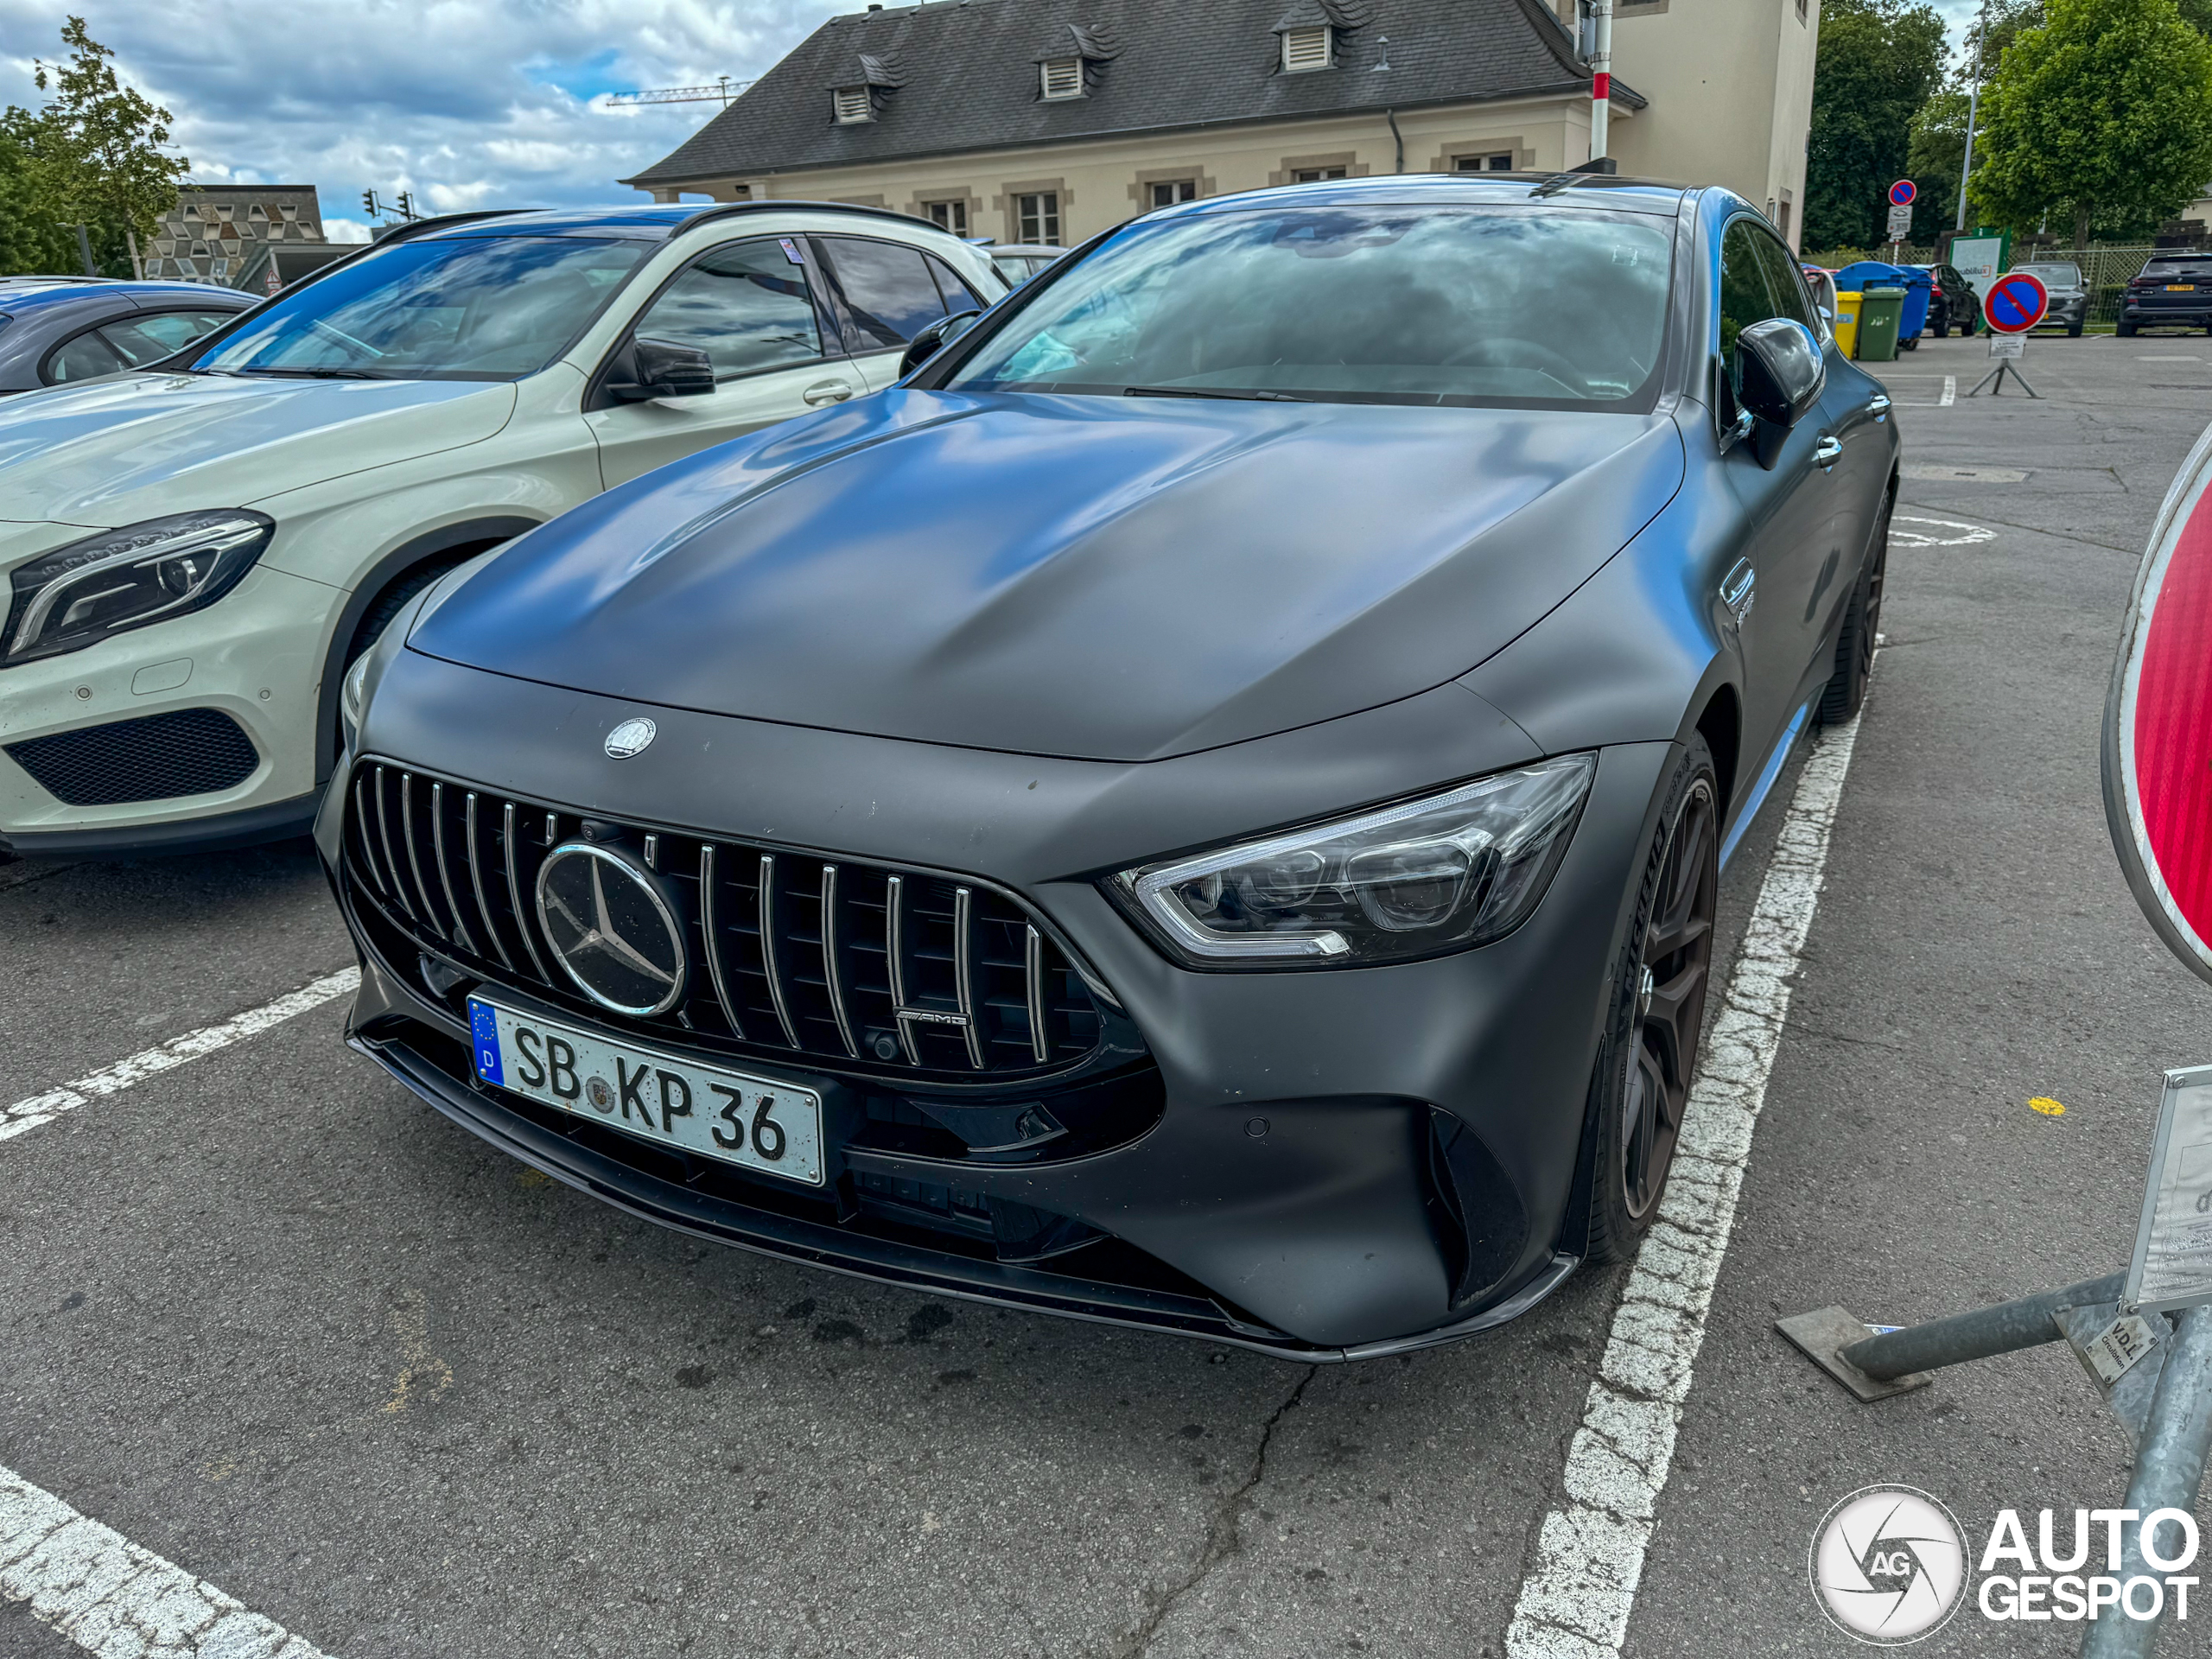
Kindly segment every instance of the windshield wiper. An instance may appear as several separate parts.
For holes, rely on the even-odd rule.
[[[238,371],[245,374],[292,378],[378,380],[396,378],[372,371],[353,368],[285,368],[257,366]]]
[[[1296,394],[1262,390],[1241,390],[1167,386],[1128,386],[1122,394],[1128,397],[1154,397],[1243,400],[1304,402],[1310,400]]]

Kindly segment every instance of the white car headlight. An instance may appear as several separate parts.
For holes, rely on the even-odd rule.
[[[245,510],[220,510],[175,515],[96,535],[34,558],[10,572],[11,601],[0,646],[0,668],[84,647],[119,632],[162,620],[212,605],[237,585],[269,543],[275,524],[266,515]]]
[[[1198,967],[1236,968],[1351,966],[1422,956],[1489,943],[1516,927],[1536,906],[1563,855],[1596,768],[1595,755],[1583,753],[1554,759],[1368,814],[1119,874],[1113,884],[1175,953]]]

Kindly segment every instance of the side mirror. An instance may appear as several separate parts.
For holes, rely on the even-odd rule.
[[[633,340],[629,348],[630,375],[626,378],[615,377],[607,383],[606,394],[618,402],[639,402],[662,397],[711,395],[716,388],[712,362],[704,349],[669,340],[641,336]]]
[[[913,336],[903,354],[899,372],[901,379],[937,353],[944,346],[968,331],[982,314],[979,310],[971,308],[941,319],[925,327]]]
[[[1825,386],[1825,364],[1819,342],[1807,327],[1786,318],[1769,318],[1743,329],[1736,338],[1738,360],[1738,397],[1762,422],[1789,430],[1818,400]]]

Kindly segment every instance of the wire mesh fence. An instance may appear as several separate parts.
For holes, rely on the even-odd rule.
[[[2071,263],[2079,268],[2090,296],[2088,322],[2109,324],[2117,321],[2127,282],[2140,273],[2151,258],[2164,251],[2150,245],[2113,246],[2102,245],[2076,249],[2015,249],[2012,265]],[[1808,257],[1809,262],[1833,270],[1865,258],[1909,265],[1936,264],[1943,256],[1941,245],[1900,245],[1892,255],[1892,245],[1885,243],[1866,250],[1837,250]]]

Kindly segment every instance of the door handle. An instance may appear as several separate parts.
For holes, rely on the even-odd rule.
[[[1752,608],[1756,578],[1755,569],[1749,558],[1738,560],[1730,569],[1721,582],[1719,590],[1720,599],[1739,625]]]
[[[828,404],[845,401],[852,397],[854,389],[849,383],[842,380],[825,380],[807,387],[802,393],[803,399],[810,407],[819,407]]]
[[[1866,413],[1878,423],[1886,417],[1892,406],[1891,399],[1888,396],[1878,393],[1869,399],[1866,406]]]
[[[1817,441],[1813,454],[1813,461],[1826,472],[1843,455],[1844,446],[1841,440],[1831,433],[1822,433]]]

